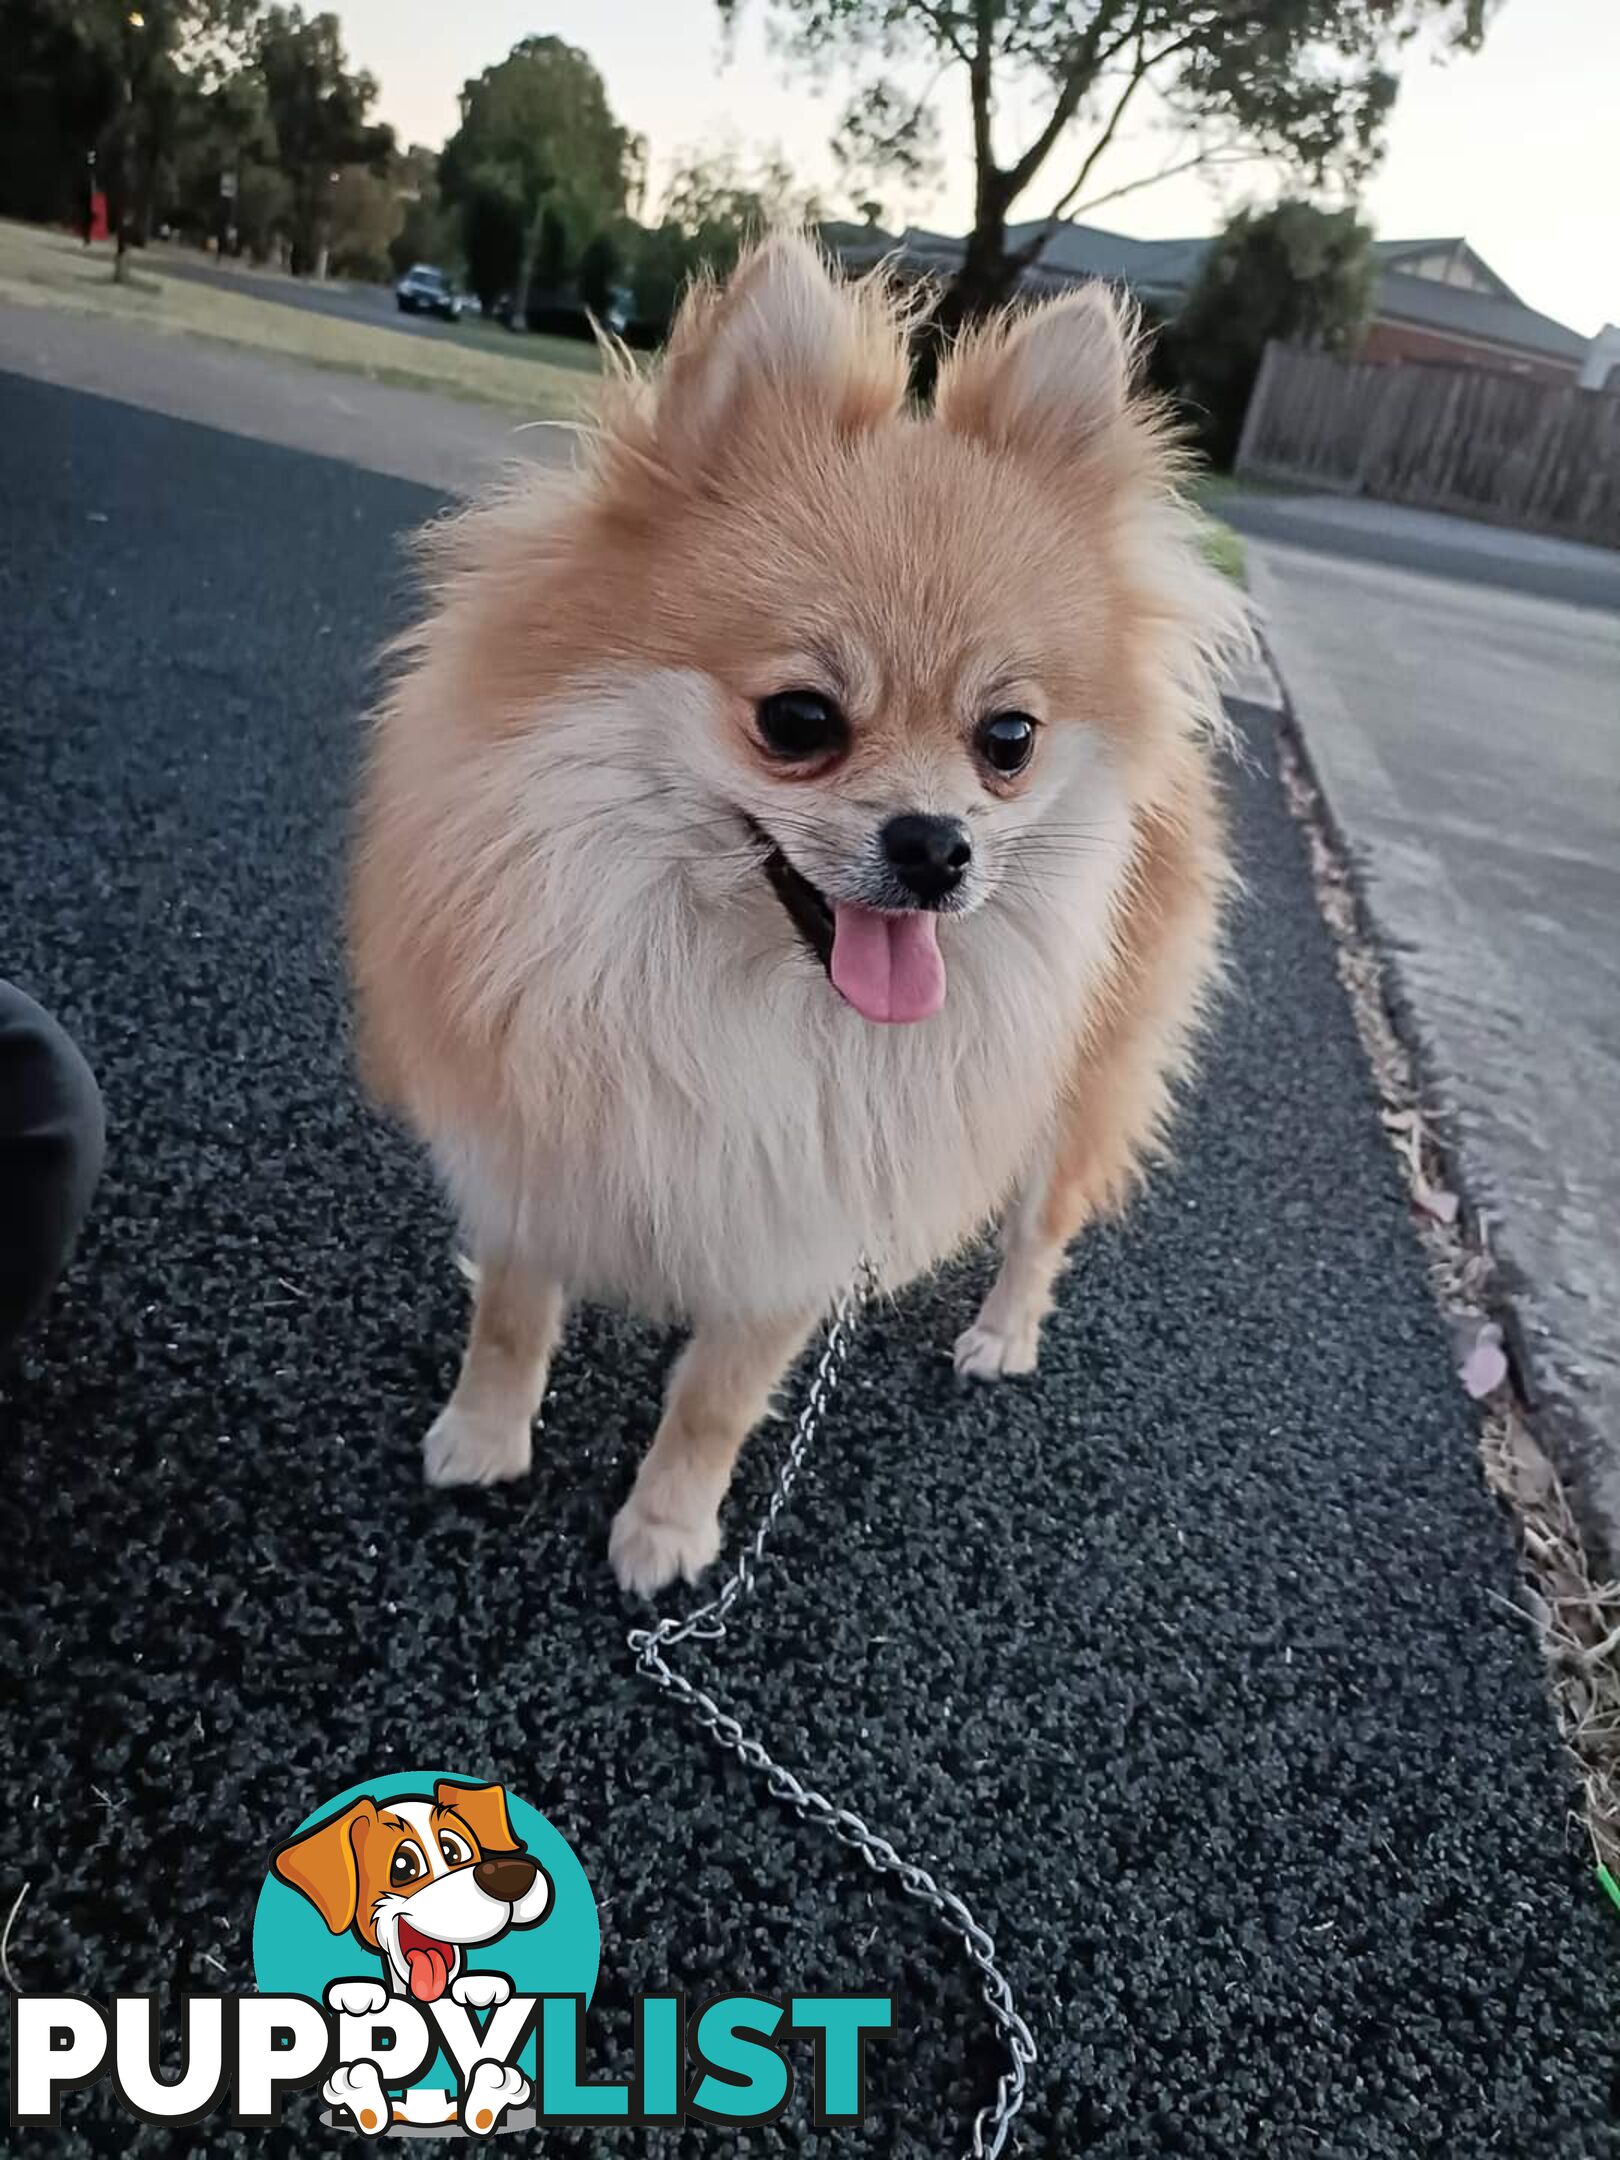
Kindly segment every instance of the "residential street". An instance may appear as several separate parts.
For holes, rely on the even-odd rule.
[[[846,1851],[776,1807],[632,1678],[606,1532],[652,1429],[671,1336],[592,1309],[569,1328],[531,1478],[494,1492],[424,1493],[417,1445],[454,1372],[466,1306],[446,1221],[418,1153],[363,1104],[352,1073],[341,940],[341,866],[373,652],[407,608],[402,541],[444,494],[253,436],[258,377],[235,357],[244,410],[199,367],[211,425],[0,371],[0,970],[59,1012],[101,1077],[109,1118],[108,1166],[75,1267],[0,1393],[6,1466],[0,1630],[10,1648],[0,1738],[5,1882],[29,1885],[8,1932],[8,1977],[22,1990],[248,1990],[248,1919],[275,1840],[362,1772],[432,1760],[510,1782],[574,1842],[601,1901],[603,1972],[590,2017],[592,2072],[623,2067],[636,1992],[826,1988],[894,1996],[894,2033],[872,2047],[866,2126],[818,2133],[799,2093],[771,2130],[550,2131],[547,2152],[679,2156],[956,2154],[1000,2067],[960,1948]],[[1482,1487],[1474,1411],[1460,1391],[1262,714],[1244,707],[1229,789],[1247,895],[1236,918],[1233,979],[1171,1168],[1126,1225],[1091,1237],[1067,1280],[1039,1375],[994,1391],[958,1384],[947,1351],[991,1265],[980,1256],[869,1321],[752,1607],[694,1669],[789,1760],[965,1895],[990,1927],[1040,2048],[1019,2154],[1189,2160],[1601,2160],[1620,2151],[1612,2104],[1614,1914],[1595,1887],[1502,1516]],[[1326,683],[1347,645],[1440,734],[1392,764],[1390,851],[1413,886],[1443,874],[1475,910],[1424,980],[1505,969],[1510,1048],[1570,1074],[1549,1108],[1566,1165],[1598,1127],[1614,973],[1589,978],[1591,935],[1554,932],[1540,894],[1589,931],[1605,901],[1597,693],[1610,626],[1561,608],[1519,616],[1500,592],[1412,600],[1409,578],[1266,556],[1280,594],[1336,590],[1344,626],[1311,660]],[[53,2155],[173,2152],[99,2088],[68,2099]],[[206,2130],[209,2155],[308,2155],[312,2107],[274,2131]],[[728,1521],[734,1542],[768,1494],[780,1428],[749,1450]],[[1422,608],[1447,610],[1477,653],[1458,677],[1419,631]],[[1469,834],[1506,796],[1513,853]],[[351,384],[364,459],[389,432]]]
[[[1612,1531],[1620,1528],[1620,1216],[1620,822],[1620,557],[1489,528],[1474,529],[1373,503],[1354,504],[1356,539],[1329,553],[1315,504],[1295,511],[1314,536],[1306,547],[1250,536],[1251,582],[1334,814],[1363,868],[1369,902],[1390,945],[1461,1141],[1471,1190],[1488,1211],[1500,1250],[1518,1275],[1538,1384],[1580,1413],[1567,1427],[1572,1450],[1593,1449],[1591,1497]],[[1557,564],[1568,592],[1615,581],[1613,612],[1508,589],[1515,571],[1538,585]],[[1409,568],[1440,525],[1444,578]],[[1296,505],[1264,502],[1276,530]],[[1389,562],[1359,559],[1380,536]]]

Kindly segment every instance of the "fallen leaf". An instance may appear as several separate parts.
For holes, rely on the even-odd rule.
[[[1456,1222],[1460,1203],[1457,1195],[1447,1189],[1434,1186],[1420,1176],[1414,1179],[1413,1196],[1416,1204],[1439,1223],[1449,1226]]]
[[[1486,1398],[1504,1384],[1509,1376],[1501,1328],[1491,1321],[1481,1324],[1472,1346],[1459,1367],[1460,1378],[1467,1393],[1475,1400]]]

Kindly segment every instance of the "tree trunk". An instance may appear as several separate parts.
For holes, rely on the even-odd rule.
[[[964,329],[1000,308],[1016,293],[1018,269],[1009,259],[1006,238],[1006,209],[999,187],[981,188],[974,230],[970,235],[959,270],[917,332],[913,353],[912,388],[919,397],[931,396],[943,355]]]

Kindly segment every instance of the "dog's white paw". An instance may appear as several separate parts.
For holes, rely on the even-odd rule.
[[[451,2000],[462,2007],[482,2010],[496,2007],[509,2001],[513,1992],[511,1981],[504,1975],[493,1972],[467,1972],[453,1981],[449,1989]]]
[[[532,1457],[532,1430],[529,1424],[487,1413],[468,1411],[452,1399],[427,1433],[423,1448],[425,1480],[430,1487],[485,1486],[522,1477],[529,1470]]]
[[[368,2061],[349,2066],[339,2066],[326,2080],[322,2088],[324,2100],[336,2111],[347,2111],[359,2131],[370,2136],[380,2135],[390,2124],[391,2110],[376,2064]]]
[[[719,1555],[721,1536],[717,1511],[698,1521],[681,1522],[657,1515],[634,1491],[614,1520],[609,1541],[609,1559],[621,1588],[642,1596],[653,1596],[678,1578],[694,1584]]]
[[[1033,1372],[1039,1356],[1039,1321],[1004,1329],[987,1323],[982,1316],[955,1341],[953,1356],[957,1374],[986,1381]]]
[[[529,2080],[521,2071],[483,2059],[475,2067],[462,2101],[461,2116],[463,2128],[474,2136],[485,2136],[497,2128],[502,2113],[527,2101],[530,2091]]]
[[[388,1992],[381,1982],[368,1979],[350,1979],[332,1982],[324,1992],[327,2007],[336,2013],[360,2017],[377,2015],[387,2006]]]

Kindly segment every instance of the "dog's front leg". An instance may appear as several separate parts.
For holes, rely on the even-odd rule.
[[[551,1357],[561,1330],[566,1301],[560,1284],[536,1278],[519,1260],[509,1255],[481,1260],[469,1341],[452,1399],[430,1429],[424,1444],[425,1479],[432,1486],[485,1485],[522,1476],[531,1464],[533,1423],[544,1394]]]
[[[813,1314],[769,1321],[704,1325],[697,1331],[673,1370],[659,1427],[629,1498],[614,1521],[609,1555],[621,1587],[645,1595],[655,1594],[679,1576],[692,1583],[717,1556],[720,1545],[719,1511],[740,1446],[770,1406],[772,1393],[816,1322]]]
[[[1053,1286],[1063,1264],[1068,1236],[1072,1233],[1068,1216],[1054,1205],[1052,1165],[1049,1158],[1038,1165],[1010,1209],[1002,1230],[1002,1264],[974,1324],[958,1336],[953,1350],[957,1372],[987,1381],[1033,1371],[1037,1362],[1042,1324],[1053,1303]]]

